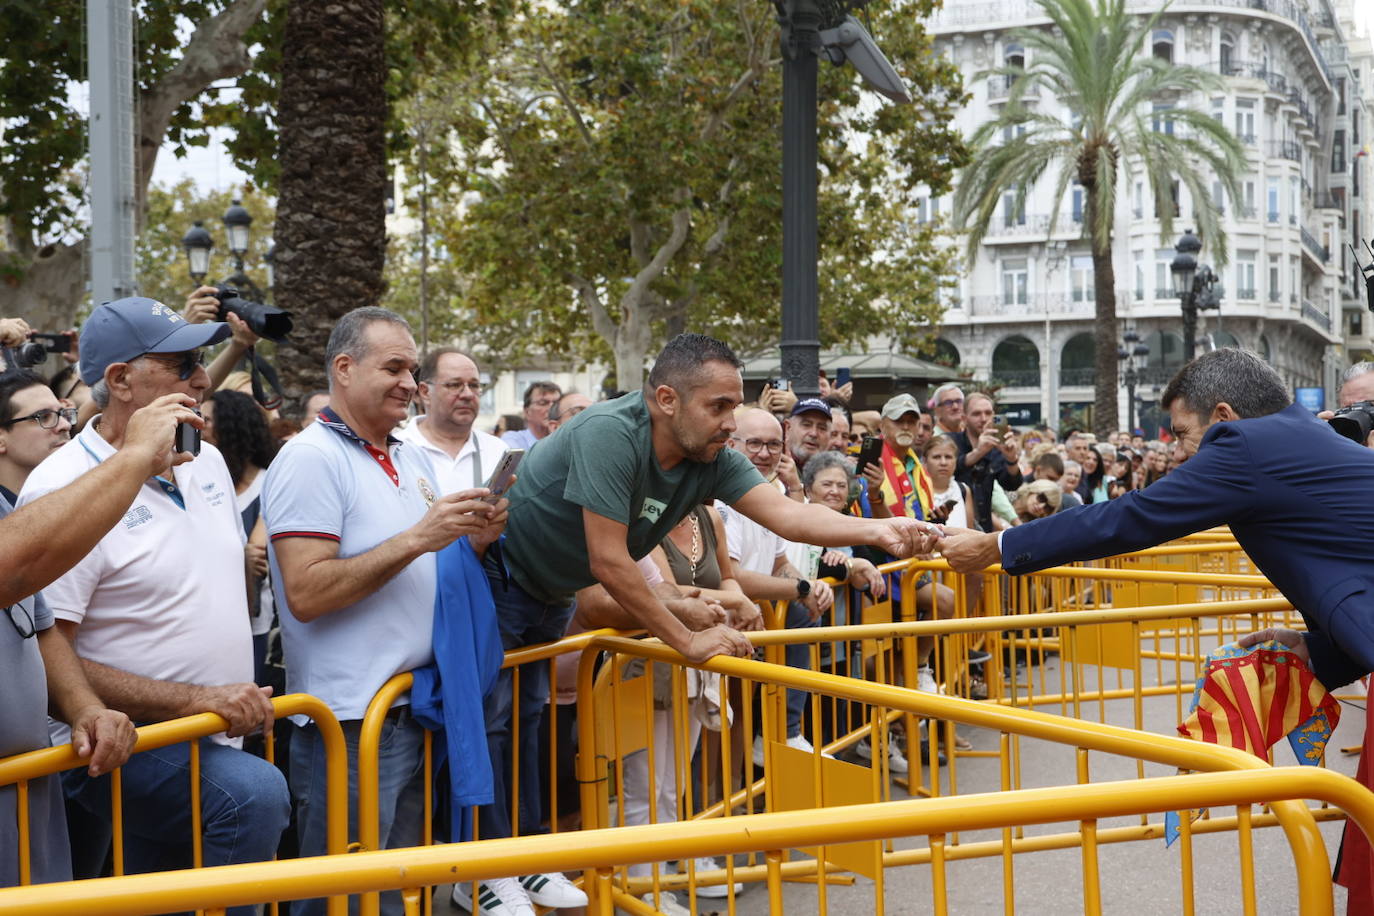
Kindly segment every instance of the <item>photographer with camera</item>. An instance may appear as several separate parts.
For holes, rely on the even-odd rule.
[[[271,859],[290,814],[285,780],[275,766],[238,749],[238,736],[272,728],[271,689],[255,686],[244,558],[244,534],[229,470],[214,445],[189,443],[195,457],[172,468],[170,460],[144,477],[142,488],[125,499],[123,521],[44,593],[63,635],[76,644],[81,663],[98,696],[139,723],[214,711],[230,723],[225,734],[200,741],[203,860],[206,866]],[[21,507],[111,461],[129,434],[138,410],[170,394],[192,405],[202,399],[209,384],[200,351],[231,333],[224,323],[190,325],[168,306],[141,296],[99,305],[81,329],[81,372],[103,412],[30,474],[21,493]],[[189,745],[178,744],[136,755],[122,771],[127,872],[159,871],[189,864],[190,786],[182,775],[188,766]],[[101,824],[108,824],[111,793],[107,777],[72,771],[61,777],[69,798]],[[101,866],[109,833],[84,829],[76,840],[75,869],[82,878]]]
[[[210,380],[209,391],[218,390],[237,366],[260,339],[243,319],[231,312],[225,312],[221,319],[220,289],[202,285],[188,296],[181,316],[190,324],[197,324],[222,321],[228,324],[231,330],[229,343],[206,368]]]
[[[1363,361],[1354,364],[1343,373],[1339,396],[1340,409],[1336,411],[1322,411],[1316,416],[1328,421],[1338,433],[1370,448],[1374,448],[1374,362]]]

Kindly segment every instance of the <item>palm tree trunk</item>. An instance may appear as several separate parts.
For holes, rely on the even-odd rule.
[[[281,374],[288,398],[296,398],[326,385],[325,348],[335,320],[356,307],[377,305],[384,290],[386,167],[385,141],[386,119],[383,0],[290,0],[283,39],[281,89],[278,109],[281,170],[276,226],[276,301],[297,314],[292,338],[279,349]]]
[[[1118,361],[1117,357],[1118,335],[1115,302],[1115,285],[1111,235],[1108,231],[1105,238],[1092,237],[1093,280],[1096,309],[1094,363],[1096,381],[1092,429],[1099,438],[1104,438],[1118,428]],[[1086,218],[1091,233],[1097,224],[1094,215],[1097,204],[1097,193],[1095,187],[1086,187]]]

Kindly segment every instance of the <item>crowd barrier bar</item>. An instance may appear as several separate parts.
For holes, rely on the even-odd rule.
[[[331,854],[345,853],[347,825],[347,779],[345,742],[338,722],[331,709],[316,697],[307,694],[290,694],[271,699],[276,719],[303,714],[316,723],[324,747],[327,785],[326,846]],[[69,743],[0,759],[0,786],[15,785],[18,816],[18,836],[21,886],[27,884],[31,875],[27,788],[29,781],[87,765]],[[209,712],[139,727],[133,754],[191,741],[190,766],[194,870],[201,870],[201,847],[199,794],[200,772],[196,741],[224,731],[230,723],[219,715]],[[111,772],[114,871],[117,876],[123,873],[120,769]],[[329,909],[330,916],[341,916],[346,910],[345,898],[330,898]]]
[[[1347,776],[1309,767],[1267,768],[1161,777],[1123,783],[1088,784],[754,815],[732,819],[661,824],[583,832],[575,845],[556,834],[111,878],[0,890],[0,909],[10,916],[67,916],[74,911],[95,916],[134,916],[199,907],[216,916],[230,906],[327,895],[407,890],[407,916],[419,913],[418,887],[538,872],[578,870],[589,871],[598,890],[593,912],[608,916],[614,911],[609,877],[617,865],[632,858],[678,858],[758,852],[767,853],[771,911],[781,915],[782,850],[925,834],[935,840],[951,832],[1070,821],[1094,822],[1104,818],[1205,807],[1268,804],[1292,814],[1284,823],[1297,874],[1299,912],[1307,916],[1333,913],[1328,856],[1315,822],[1299,799],[1315,799],[1341,807],[1366,835],[1374,836],[1374,795]],[[947,913],[946,901],[936,893],[934,912]],[[1085,894],[1085,912],[1098,912],[1090,905],[1097,895]]]

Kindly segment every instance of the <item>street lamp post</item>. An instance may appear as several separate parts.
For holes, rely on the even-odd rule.
[[[237,197],[222,216],[233,264],[233,273],[223,281],[223,286],[240,289],[250,301],[263,302],[267,296],[246,273],[243,260],[250,249],[252,216]],[[202,283],[209,272],[210,257],[215,245],[209,230],[204,227],[203,221],[197,220],[182,238],[182,245],[187,257],[189,274],[196,284]],[[273,284],[275,245],[270,243],[266,255],[269,291]]]
[[[1198,265],[1197,257],[1202,247],[1201,240],[1189,229],[1181,236],[1175,246],[1176,255],[1171,265],[1175,293],[1181,301],[1184,331],[1185,361],[1191,361],[1195,356],[1198,310],[1209,308],[1219,309],[1220,301],[1216,275],[1208,265]]]
[[[1128,416],[1128,429],[1133,433],[1136,428],[1136,386],[1142,379],[1142,370],[1150,352],[1149,347],[1141,341],[1139,334],[1133,329],[1128,329],[1123,335],[1123,342],[1118,348],[1118,358],[1122,365],[1122,377],[1127,390]]]

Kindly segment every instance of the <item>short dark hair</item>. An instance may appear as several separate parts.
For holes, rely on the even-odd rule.
[[[470,359],[468,355],[458,348],[454,347],[440,347],[427,352],[420,362],[416,377],[417,384],[430,381],[436,373],[439,360],[445,355],[454,354]]]
[[[327,389],[316,389],[306,394],[299,402],[299,416],[303,420],[307,408],[311,400],[320,396],[331,397],[331,392]]]
[[[526,409],[531,406],[534,396],[538,392],[552,392],[556,394],[561,398],[562,394],[561,388],[555,383],[551,381],[542,380],[530,383],[525,390],[523,397],[523,405]]]
[[[1034,465],[1034,469],[1042,469],[1050,471],[1058,475],[1062,476],[1065,470],[1063,460],[1056,452],[1048,451],[1035,460]]]
[[[1178,400],[1186,409],[1202,418],[1208,418],[1219,403],[1227,403],[1240,418],[1256,418],[1276,413],[1292,404],[1287,389],[1277,372],[1256,353],[1236,348],[1221,348],[1203,354],[1184,366],[1170,381],[1161,398],[1161,407],[1167,411]]]
[[[12,368],[0,371],[0,422],[7,422],[14,419],[14,409],[12,403],[14,396],[20,392],[33,387],[48,387],[41,377],[32,371],[25,369]]]
[[[656,359],[648,377],[648,385],[652,389],[664,384],[683,394],[692,391],[699,383],[702,368],[709,362],[724,362],[740,371],[744,366],[728,345],[723,342],[702,334],[682,333],[671,339],[665,346]]]

